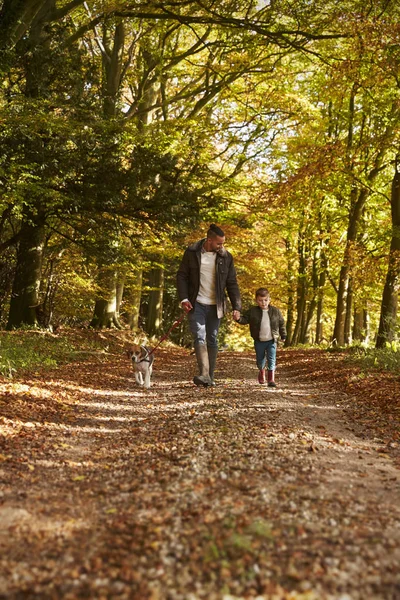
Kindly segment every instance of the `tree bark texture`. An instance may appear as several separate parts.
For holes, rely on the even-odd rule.
[[[103,37],[100,46],[102,50],[102,65],[103,77],[102,82],[103,104],[103,114],[106,119],[111,119],[115,117],[121,77],[123,46],[124,48],[124,27],[123,22],[118,22],[113,32],[105,25],[103,31]],[[96,299],[93,317],[89,326],[96,328],[109,328],[114,327],[122,329],[118,316],[118,275],[116,271],[110,271],[104,263],[100,265],[99,280],[99,286],[102,291],[100,296]]]
[[[352,342],[352,326],[353,304],[354,300],[353,285],[353,281],[352,277],[349,277],[348,284],[346,303],[345,319],[344,328],[344,339],[345,345],[350,345]]]
[[[296,286],[295,275],[296,271],[295,256],[292,249],[292,244],[289,239],[285,239],[287,262],[287,285],[288,295],[287,314],[286,323],[287,337],[285,343],[285,347],[290,346],[292,342],[294,324],[295,304],[295,292]]]
[[[103,110],[105,118],[112,118],[116,116],[117,110],[117,102],[120,91],[123,53],[125,36],[124,25],[123,21],[120,21],[115,28],[113,36],[113,43],[111,48],[109,43],[110,33],[105,26],[103,34],[103,52],[102,56],[103,72]]]
[[[354,256],[354,248],[356,244],[358,228],[365,205],[370,193],[369,188],[379,174],[394,133],[395,119],[390,119],[382,138],[382,142],[372,164],[368,169],[367,181],[369,187],[353,188],[350,195],[350,206],[346,245],[343,262],[340,273],[337,300],[335,324],[332,339],[334,344],[338,346],[344,346],[345,339],[346,316],[349,279],[351,275],[352,263]],[[349,172],[353,174],[354,168],[353,146],[354,142],[354,122],[356,107],[355,99],[358,91],[358,83],[354,83],[351,93],[349,105],[349,127],[347,145],[347,159]],[[391,111],[394,116],[397,111],[397,106],[394,102]]]
[[[353,331],[352,336],[354,341],[368,343],[370,334],[369,327],[369,315],[368,311],[366,307],[358,307],[356,306],[354,310],[353,323]]]
[[[387,342],[393,341],[396,337],[396,328],[398,297],[400,277],[400,172],[396,163],[396,171],[392,182],[391,193],[391,205],[392,233],[387,274],[382,298],[380,319],[376,344],[376,348],[383,348]]]
[[[125,280],[126,278],[124,274],[120,273],[117,274],[116,291],[116,314],[119,321],[120,315],[120,313],[123,297],[125,285]]]
[[[138,268],[136,274],[130,295],[129,299],[130,311],[127,316],[128,323],[131,330],[134,331],[139,329],[139,320],[140,308],[142,292],[143,270],[142,268]]]
[[[306,318],[307,283],[306,278],[307,278],[306,267],[306,252],[304,231],[299,231],[298,248],[298,258],[299,264],[298,268],[297,289],[297,296],[296,303],[297,315],[296,322],[293,334],[292,343],[295,345],[301,342],[301,334],[304,329],[304,325]]]
[[[320,257],[319,253],[316,249],[313,254],[312,273],[312,296],[308,304],[305,320],[304,320],[302,329],[300,342],[304,344],[310,343],[311,339],[311,323],[314,316],[317,305],[318,291],[318,286],[319,282],[318,273],[320,266]]]
[[[149,296],[149,300],[147,316],[146,330],[149,336],[157,335],[159,333],[162,321],[163,303],[164,267],[156,267],[151,270],[149,280],[149,285],[151,289]]]
[[[49,6],[48,0],[4,0],[0,14],[0,51],[4,51],[13,48],[29,29],[35,18]]]
[[[12,291],[7,329],[17,328],[23,325],[37,326],[38,322],[37,317],[37,311],[39,304],[39,293],[41,277],[43,250],[45,242],[45,236],[44,219],[38,219],[36,221],[26,220],[23,224],[21,230],[21,235],[17,253],[17,262]]]
[[[318,278],[318,292],[317,301],[316,324],[316,344],[320,344],[323,340],[323,321],[324,299],[327,269],[328,267],[326,255],[324,249],[321,249],[320,260],[320,272]]]
[[[347,237],[342,266],[340,272],[337,300],[335,323],[333,335],[333,341],[336,346],[345,346],[345,331],[348,290],[352,264],[354,257],[354,247],[356,242],[358,227],[362,213],[364,207],[369,194],[368,189],[360,189],[357,194],[357,190],[353,190],[352,197],[356,196],[356,200],[351,202],[351,207],[347,232]]]
[[[99,286],[101,291],[97,299],[96,299],[94,312],[92,320],[89,326],[97,329],[110,328],[114,327],[119,329],[123,329],[117,317],[117,273],[114,271],[105,269],[99,273]]]
[[[10,329],[19,327],[24,324],[34,326],[38,324],[37,316],[39,308],[39,293],[41,278],[43,251],[45,243],[45,233],[46,207],[39,196],[35,202],[31,192],[26,191],[27,206],[33,206],[31,210],[26,210],[19,235],[19,243],[17,253],[17,263],[13,285],[7,328]],[[40,1],[32,0],[23,3],[15,2],[12,8],[16,11],[13,16],[9,15],[11,20],[8,26],[12,28],[17,25],[23,29],[14,31],[15,39],[23,38],[25,31],[30,31],[22,40],[20,51],[23,55],[26,81],[25,94],[27,98],[38,98],[48,86],[48,60],[43,61],[43,57],[49,50],[49,38],[43,34],[44,23],[55,6],[55,0],[48,0]],[[25,156],[28,164],[37,160],[36,154],[37,149],[27,141],[25,149]],[[6,5],[11,7],[8,1]]]

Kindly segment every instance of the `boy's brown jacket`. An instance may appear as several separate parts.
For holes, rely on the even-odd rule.
[[[250,334],[254,340],[259,341],[259,336],[263,310],[258,306],[253,306],[243,314],[237,322],[244,325],[250,324]],[[277,342],[280,337],[284,341],[287,336],[284,319],[279,309],[269,304],[268,311],[271,325],[271,329],[274,341]]]

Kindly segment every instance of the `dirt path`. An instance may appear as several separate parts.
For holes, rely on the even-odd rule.
[[[0,451],[0,598],[179,600],[297,599],[312,600],[396,600],[400,598],[400,472],[382,440],[368,437],[350,411],[352,398],[314,381],[305,383],[296,370],[295,353],[282,353],[276,391],[256,384],[253,354],[220,353],[219,366],[220,385],[213,390],[199,390],[189,383],[195,360],[186,351],[158,352],[153,387],[147,392],[135,387],[128,365],[122,357],[70,366],[54,372],[44,383],[42,374],[28,380],[2,384],[2,444]]]

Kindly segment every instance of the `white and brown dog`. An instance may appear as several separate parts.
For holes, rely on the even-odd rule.
[[[139,386],[143,386],[147,389],[150,388],[154,357],[150,352],[150,349],[143,345],[132,345],[126,352],[128,357],[132,360],[132,364],[136,382]]]

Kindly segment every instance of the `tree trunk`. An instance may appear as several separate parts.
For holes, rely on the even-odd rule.
[[[12,287],[15,274],[15,261],[14,254],[10,249],[3,253],[2,259],[0,262],[0,322],[3,323],[7,316],[5,311],[9,309],[8,303],[11,296]]]
[[[121,83],[122,61],[125,37],[124,23],[121,19],[116,25],[113,33],[112,48],[110,45],[110,32],[105,26],[103,33],[103,55],[102,53],[103,77],[102,83],[103,89],[103,113],[105,117],[110,119],[116,117],[117,107],[117,102]]]
[[[315,250],[313,255],[312,276],[313,295],[308,304],[306,315],[303,325],[302,329],[301,338],[301,343],[305,344],[310,343],[311,339],[310,330],[311,326],[311,322],[313,318],[317,305],[318,293],[318,289],[319,281],[318,272],[320,268],[320,255],[318,250]]]
[[[9,49],[13,48],[29,29],[37,15],[49,6],[52,8],[52,3],[49,3],[48,0],[3,0],[2,7],[0,13],[0,54]]]
[[[45,243],[45,208],[40,197],[35,198],[35,191],[26,191],[26,207],[31,205],[32,209],[26,209],[22,222],[17,253],[17,262],[11,297],[7,328],[12,329],[24,325],[38,326],[37,312],[39,308],[39,292],[40,288],[43,254],[43,250]],[[26,30],[30,27],[29,33],[24,40],[25,96],[29,98],[38,98],[48,88],[48,70],[49,60],[43,61],[43,56],[50,51],[49,44],[49,37],[43,33],[46,16],[55,6],[55,0],[32,0],[28,2],[14,2],[14,15],[10,15],[9,30],[10,35],[15,37],[11,39],[11,46],[22,37]],[[24,151],[27,164],[37,162],[37,148],[27,139]],[[11,8],[11,3],[7,2],[2,10]],[[18,29],[22,28],[18,33],[14,26]]]
[[[125,283],[125,275],[118,273],[117,277],[116,288],[116,313],[118,321],[120,317],[120,310],[121,308],[124,291]]]
[[[55,303],[55,299],[58,289],[57,264],[62,255],[65,250],[61,250],[56,257],[53,258],[48,261],[47,268],[43,275],[42,288],[45,281],[45,290],[42,290],[42,295],[43,297],[41,305],[41,314],[38,316],[39,324],[47,329],[52,327],[52,319]]]
[[[95,303],[94,315],[89,326],[97,329],[110,328],[114,327],[119,329],[123,329],[118,319],[117,310],[117,274],[113,271],[105,270],[100,273],[99,280],[101,292]]]
[[[326,256],[324,250],[321,250],[321,270],[319,274],[318,287],[317,307],[316,320],[316,344],[320,344],[323,339],[323,317],[324,297],[324,293],[326,281],[327,265],[327,261]]]
[[[306,316],[306,300],[307,294],[306,275],[306,258],[304,238],[304,232],[299,232],[298,249],[298,258],[299,262],[297,284],[297,298],[296,303],[297,315],[292,342],[295,345],[301,341],[301,333],[304,327]]]
[[[124,28],[123,21],[118,21],[112,32],[104,24],[102,43],[102,87],[103,115],[106,120],[115,118],[121,78],[122,56],[124,45]],[[96,300],[93,317],[89,327],[100,328],[108,328],[115,327],[122,330],[118,315],[119,305],[118,275],[116,271],[110,271],[107,265],[107,258],[105,255],[97,260],[100,264],[99,285],[101,293]]]
[[[287,272],[287,278],[288,300],[286,324],[287,336],[285,343],[286,347],[291,345],[292,341],[294,321],[295,307],[295,256],[292,251],[292,245],[289,239],[285,240],[288,267]]]
[[[352,336],[353,340],[358,342],[362,341],[363,334],[364,320],[364,310],[361,308],[356,306],[354,310],[353,319],[353,327]]]
[[[345,248],[343,262],[340,273],[337,301],[335,322],[333,336],[333,341],[336,346],[345,346],[345,335],[346,313],[348,289],[354,252],[354,247],[357,237],[358,227],[362,212],[369,194],[368,189],[362,189],[357,194],[357,190],[353,190],[352,194],[353,198],[357,195],[356,201],[352,200],[352,207],[350,211],[347,233],[346,247]]]
[[[351,327],[352,323],[353,303],[353,281],[350,276],[348,283],[348,287],[346,301],[345,319],[344,328],[344,340],[346,345],[350,345],[352,342],[352,334]]]
[[[284,342],[285,347],[292,345],[293,337],[294,314],[295,312],[295,301],[292,289],[288,298],[287,315],[287,337],[285,343]]]
[[[319,293],[319,296],[317,301],[316,322],[316,329],[315,342],[317,345],[322,343],[323,339],[323,324],[322,320],[323,316],[323,304],[324,296],[323,287]]]
[[[376,344],[376,348],[383,348],[387,342],[393,341],[396,337],[396,327],[398,298],[400,275],[400,172],[396,161],[396,171],[392,183],[391,198],[392,235],[389,256],[389,260],[387,274],[382,298],[380,319]]]
[[[39,293],[41,278],[43,251],[45,240],[44,218],[37,217],[35,220],[32,215],[31,218],[26,220],[21,227],[21,233],[20,240],[17,252],[17,262],[11,297],[7,329],[17,328],[23,325],[38,326],[37,314],[37,310],[39,306]]]
[[[164,269],[163,267],[158,267],[151,270],[149,280],[149,285],[151,289],[149,296],[146,330],[149,336],[157,335],[160,330],[162,320],[163,300]]]
[[[367,200],[370,192],[368,186],[359,190],[353,188],[350,199],[350,205],[349,220],[344,258],[340,274],[337,301],[336,316],[333,335],[333,343],[339,346],[343,346],[345,342],[346,307],[349,278],[351,275],[351,268],[354,255],[354,246],[356,246],[358,226]],[[383,136],[381,145],[367,176],[368,183],[370,187],[378,175],[382,167],[383,162],[393,136],[395,119],[390,119]],[[355,95],[357,92],[358,87],[356,83],[353,88],[350,103],[350,115],[348,145],[349,165],[349,171],[353,170],[352,148],[353,144],[353,120],[355,112]],[[393,103],[392,111],[393,115],[397,109],[396,103]]]
[[[301,344],[309,344],[311,341],[311,334],[310,329],[311,321],[315,311],[316,306],[316,302],[314,299],[305,306],[304,312],[304,316],[299,340]]]
[[[127,316],[127,318],[130,329],[134,331],[139,329],[139,319],[142,291],[143,269],[138,267],[132,290],[129,299],[130,311]]]
[[[353,340],[359,341],[368,344],[369,340],[370,332],[370,320],[368,310],[366,307],[357,307],[354,312],[353,338]]]
[[[366,307],[363,311],[363,330],[362,341],[367,344],[369,343],[370,335],[370,317],[369,312],[367,308]]]

